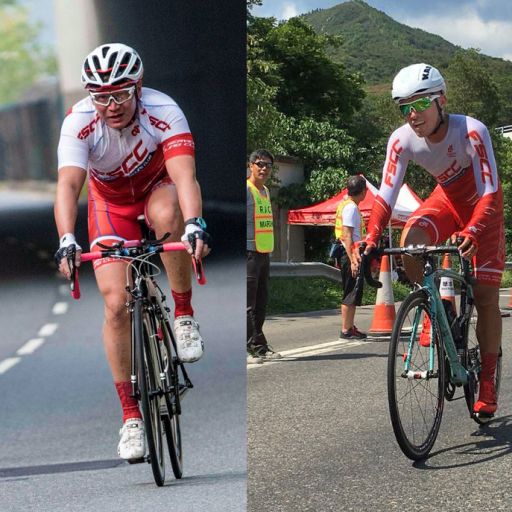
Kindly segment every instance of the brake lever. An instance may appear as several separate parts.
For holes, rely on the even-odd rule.
[[[79,281],[78,268],[75,264],[76,249],[74,246],[66,251],[66,256],[68,264],[70,271],[70,287],[71,295],[76,301],[81,297]]]
[[[381,281],[374,279],[371,273],[371,263],[372,259],[376,258],[377,253],[377,249],[373,248],[369,254],[365,254],[364,251],[366,247],[366,243],[362,243],[359,248],[361,256],[361,260],[359,272],[363,274],[364,278],[368,285],[374,288],[380,288],[383,286]]]
[[[195,276],[198,283],[198,284],[203,285],[207,283],[203,268],[202,261],[201,259],[196,259],[195,256],[192,256],[192,263],[194,271]]]

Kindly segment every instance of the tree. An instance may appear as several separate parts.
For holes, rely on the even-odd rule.
[[[26,90],[30,88],[37,79],[46,74],[50,73],[54,74],[56,70],[55,59],[42,49],[37,42],[37,37],[40,27],[29,22],[27,10],[18,4],[17,0],[0,0],[0,67],[2,75],[0,82],[0,104],[10,103],[19,99]]]
[[[281,80],[276,96],[276,105],[279,111],[287,115],[298,117],[304,116],[331,121],[337,126],[346,126],[355,111],[360,107],[364,92],[362,88],[362,79],[357,75],[348,73],[342,64],[335,63],[328,56],[327,52],[330,47],[340,46],[340,36],[318,35],[310,25],[296,17],[273,26],[264,42],[264,50],[269,59],[279,63],[279,73]]]
[[[497,86],[482,57],[477,49],[472,49],[465,51],[458,51],[450,63],[445,74],[445,79],[447,83],[447,94],[449,111],[464,114],[479,119],[490,128],[495,127],[497,122],[500,109],[500,98]]]
[[[307,177],[314,170],[338,166],[351,171],[357,159],[354,140],[347,131],[348,121],[361,104],[364,93],[357,76],[348,74],[341,65],[332,63],[326,53],[328,45],[337,39],[315,34],[311,27],[296,18],[279,24],[274,18],[260,18],[249,15],[248,22],[247,61],[248,148],[266,147],[277,154],[296,156],[303,160]]]

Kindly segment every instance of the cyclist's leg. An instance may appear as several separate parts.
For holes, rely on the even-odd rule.
[[[145,207],[146,219],[158,238],[162,238],[166,232],[172,233],[167,241],[179,241],[184,230],[182,214],[179,207],[178,197],[175,187],[168,178],[164,178],[152,190],[147,199]],[[191,271],[190,256],[184,251],[171,252],[161,253],[161,258],[165,268],[173,295],[177,294],[184,295],[184,297],[177,297],[175,316],[192,315],[193,310],[188,296],[191,292]],[[184,298],[181,304],[179,298]]]
[[[131,419],[138,419],[142,418],[137,402],[131,395],[132,389],[130,380],[131,368],[131,339],[130,318],[126,310],[126,262],[109,258],[96,261],[94,266],[97,284],[104,301],[104,321],[103,336],[106,355],[122,407],[124,424],[121,434],[121,442],[118,448],[120,454],[123,458],[134,459],[142,457],[145,451],[142,422],[127,422]],[[89,238],[92,250],[98,249],[97,242],[107,245],[123,240],[136,239],[140,238],[140,230],[136,221],[137,211],[142,212],[142,205],[136,205],[120,208],[108,203],[92,190],[89,190]]]
[[[502,329],[502,321],[499,306],[499,286],[504,266],[503,222],[498,218],[496,224],[487,229],[479,243],[479,249],[475,258],[475,263],[477,283],[474,287],[475,305],[478,315],[477,319],[476,332],[480,348],[481,364],[479,398],[474,407],[475,412],[494,413],[497,408],[495,381],[496,366],[501,345]]]
[[[403,230],[401,240],[401,246],[406,246],[412,244],[443,244],[449,236],[459,228],[460,224],[460,220],[457,215],[453,210],[441,187],[437,186],[433,192],[408,220]],[[404,268],[408,278],[412,283],[417,282],[421,282],[423,269],[422,264],[415,258],[404,255],[403,260]]]
[[[199,326],[193,317],[194,312],[192,306],[191,267],[190,256],[184,251],[162,253],[161,258],[167,273],[172,294],[175,304],[175,320],[174,325],[176,336],[178,355],[182,362],[194,362],[202,357],[204,342],[199,331]],[[146,219],[158,238],[162,238],[166,232],[172,233],[168,241],[179,241],[184,230],[184,221],[180,208],[176,189],[170,178],[166,177],[161,180],[151,191],[147,198],[145,208]]]

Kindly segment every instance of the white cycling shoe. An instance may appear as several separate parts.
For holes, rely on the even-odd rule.
[[[188,315],[176,317],[174,324],[174,328],[176,336],[177,349],[177,353],[180,360],[185,363],[195,362],[201,358],[203,354],[204,345],[203,340],[199,332],[199,325],[192,316]]]
[[[145,454],[145,433],[143,420],[138,418],[133,418],[125,421],[119,433],[121,437],[118,447],[118,454],[122,459],[129,460],[134,460],[143,458]]]

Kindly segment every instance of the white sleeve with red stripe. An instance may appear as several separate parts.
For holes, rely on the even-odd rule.
[[[479,121],[470,117],[466,117],[468,131],[467,138],[468,142],[467,149],[471,157],[476,187],[479,197],[470,220],[461,233],[464,236],[470,236],[474,241],[478,242],[479,235],[486,229],[490,220],[497,214],[501,214],[503,207],[502,196],[497,169],[489,133],[485,125]]]
[[[395,204],[402,184],[409,160],[409,158],[404,150],[404,142],[406,139],[406,132],[404,129],[405,125],[393,133],[388,141],[387,150],[380,189],[374,203],[368,224],[368,233],[366,240],[370,242],[377,243],[381,236],[383,231],[390,219],[392,210]]]
[[[181,109],[176,105],[171,108],[167,109],[165,116],[164,122],[170,126],[170,131],[166,130],[163,134],[162,139],[162,146],[165,160],[180,155],[188,155],[195,156],[195,147],[193,138],[190,132],[189,126],[185,116]]]
[[[89,146],[87,140],[78,138],[77,116],[85,117],[81,114],[75,114],[71,113],[65,117],[62,125],[58,147],[58,169],[69,166],[78,167],[87,171],[89,159]]]

